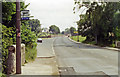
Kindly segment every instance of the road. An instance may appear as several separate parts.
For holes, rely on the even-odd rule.
[[[53,52],[52,47],[53,49],[53,39],[43,39],[42,43],[37,43],[37,57],[51,57],[55,55]]]
[[[118,52],[116,51],[111,50],[103,49],[96,47],[86,45],[81,43],[82,44],[77,44],[71,41],[66,37],[56,37],[53,44],[54,49],[57,59],[57,63],[58,61],[59,68],[63,68],[72,67],[76,73],[76,74],[80,74],[81,76],[81,74],[86,75],[86,74],[90,75],[88,74],[93,74],[93,76],[95,72],[102,72],[108,75],[118,75]]]

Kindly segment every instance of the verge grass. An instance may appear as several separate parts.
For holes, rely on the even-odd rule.
[[[77,41],[79,37],[79,42],[82,42],[86,40],[86,37],[78,36],[80,37],[76,36],[71,36],[70,38],[74,40],[75,41]]]
[[[34,61],[37,55],[37,51],[36,47],[32,48],[28,47],[26,47],[25,56],[26,63],[30,61]]]

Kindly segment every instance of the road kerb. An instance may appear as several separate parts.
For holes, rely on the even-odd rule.
[[[57,57],[55,53],[54,46],[54,42],[56,39],[56,37],[53,41],[52,46],[52,50],[55,57],[56,68],[57,66],[58,69],[59,66],[58,67]],[[58,72],[60,76],[59,70],[59,68],[58,71]]]
[[[69,37],[68,39],[71,41],[76,42],[74,43],[80,44],[82,42],[78,42],[73,40]]]
[[[82,43],[86,45],[88,45],[101,48],[104,49],[117,51],[120,51],[120,49],[118,48],[106,47],[102,47],[94,45]],[[73,40],[69,37],[68,39],[73,42],[78,43],[76,44],[80,44],[81,42],[77,42]]]

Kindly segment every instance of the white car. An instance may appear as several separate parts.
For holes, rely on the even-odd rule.
[[[38,38],[37,41],[38,42],[42,43],[42,39],[40,38]]]

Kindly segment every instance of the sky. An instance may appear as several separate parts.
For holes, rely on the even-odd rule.
[[[49,28],[50,25],[55,25],[59,27],[61,31],[63,31],[67,28],[70,28],[72,26],[76,28],[77,28],[77,24],[75,22],[79,20],[79,14],[76,13],[76,14],[73,13],[74,1],[75,0],[25,0],[26,5],[27,4],[30,3],[30,4],[27,9],[31,11],[30,12],[31,16],[34,16],[34,19],[39,19],[41,24],[42,24],[41,27],[44,28]]]

